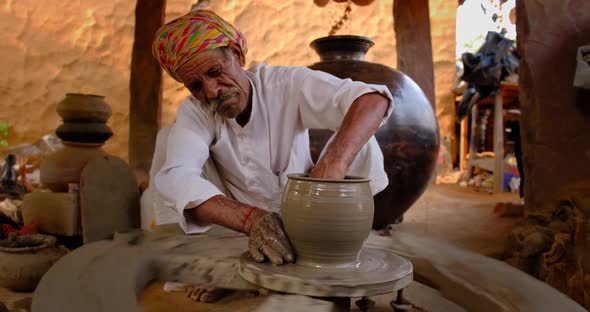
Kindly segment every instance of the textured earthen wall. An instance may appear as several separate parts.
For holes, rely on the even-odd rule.
[[[72,1],[0,0],[0,80],[0,120],[12,123],[8,140],[11,145],[35,141],[45,134],[53,132],[61,122],[55,110],[57,102],[61,100],[67,92],[95,93],[104,95],[114,111],[109,123],[116,135],[104,146],[109,151],[125,157],[127,152],[130,53],[133,40],[134,20],[134,1],[102,1],[98,0]]]
[[[529,211],[539,210],[558,188],[574,183],[590,175],[590,114],[588,113],[589,97],[580,97],[572,85],[575,71],[575,60],[577,48],[582,45],[590,44],[590,2],[585,0],[557,0],[547,1],[526,0],[517,2],[517,26],[519,50],[523,56],[520,68],[521,101],[522,115],[521,131],[523,146],[525,181],[525,203]]]
[[[91,0],[80,1],[34,0],[0,0],[0,80],[0,121],[7,121],[13,124],[8,140],[11,145],[34,141],[44,134],[53,132],[60,122],[54,108],[67,92],[102,93],[113,108],[113,115],[109,124],[116,134],[104,145],[107,151],[126,158],[128,137],[129,78],[133,38],[135,1],[117,0],[113,1]],[[344,5],[332,3],[323,8],[316,7],[311,0],[288,0],[284,1],[262,0],[234,1],[210,1],[208,8],[217,12],[244,32],[249,42],[248,65],[262,62],[277,65],[309,65],[319,59],[308,45],[311,40],[328,34],[331,26],[344,10]],[[367,60],[395,67],[396,60],[392,16],[392,0],[377,0],[368,7],[353,6],[351,18],[337,34],[354,34],[372,37],[376,43],[367,56]],[[164,85],[163,125],[172,122],[177,105],[188,94],[182,86],[165,75]],[[167,5],[167,21],[179,16],[190,9],[192,2],[188,0],[168,0]],[[445,25],[433,20],[433,26],[454,29],[454,25]]]
[[[456,145],[455,130],[455,108],[454,95],[452,91],[456,70],[455,54],[456,38],[456,25],[457,1],[441,0],[430,0],[431,31],[435,80],[436,114],[439,124],[441,144],[450,144],[445,147],[452,153]]]

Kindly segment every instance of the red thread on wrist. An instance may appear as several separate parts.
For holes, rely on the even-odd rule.
[[[255,207],[251,207],[244,220],[243,221],[242,225],[241,229],[242,227],[242,232],[245,233],[245,228],[244,230],[246,222],[252,213],[254,211]]]

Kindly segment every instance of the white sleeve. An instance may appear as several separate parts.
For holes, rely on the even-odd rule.
[[[305,128],[314,128],[323,129],[327,128],[335,131],[340,127],[345,115],[352,104],[358,97],[368,93],[378,93],[389,99],[389,106],[381,123],[382,126],[392,113],[393,107],[393,98],[386,86],[382,85],[367,84],[349,79],[341,79],[321,71],[317,71],[302,67],[293,71],[292,81],[294,86],[291,97],[299,103],[299,111]]]
[[[154,177],[154,183],[157,190],[166,200],[172,202],[178,215],[179,224],[186,233],[198,233],[207,231],[211,225],[193,218],[186,218],[185,210],[196,207],[215,195],[224,195],[217,187],[202,177],[203,166],[209,157],[209,146],[213,139],[212,122],[202,110],[195,107],[195,103],[186,101],[178,108],[177,119],[169,134],[166,150],[166,159],[163,166]]]

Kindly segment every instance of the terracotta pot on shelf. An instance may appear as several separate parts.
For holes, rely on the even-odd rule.
[[[65,98],[59,102],[56,109],[58,113],[64,121],[76,121],[99,122],[104,123],[108,120],[112,113],[110,106],[104,101],[104,96],[99,95],[75,93],[67,93]]]
[[[62,140],[71,142],[88,143],[103,143],[109,139],[113,134],[112,130],[104,123],[96,122],[70,122],[66,121],[56,129],[56,135]]]
[[[438,124],[431,104],[418,85],[402,72],[383,65],[365,61],[364,56],[374,43],[369,38],[358,36],[340,35],[320,38],[313,41],[310,46],[320,55],[321,61],[310,66],[311,69],[320,70],[341,78],[348,78],[369,83],[387,85],[394,99],[394,107],[392,115],[384,125],[379,128],[375,135],[384,155],[385,169],[389,179],[389,184],[387,188],[375,196],[375,214],[372,228],[382,228],[396,221],[424,192],[434,171],[439,145]],[[310,130],[310,139],[312,158],[316,161],[325,144],[332,134],[330,130],[315,130]]]
[[[368,179],[349,177],[343,180],[331,180],[310,178],[304,174],[293,174],[288,176],[288,180],[282,198],[281,216],[286,232],[297,256],[296,263],[303,266],[316,267],[352,267],[359,264],[359,253],[363,243],[370,231],[374,212],[373,199]]]
[[[43,276],[56,261],[64,255],[67,251],[66,249],[57,247],[55,237],[47,235],[36,234],[30,235],[12,237],[0,241],[0,287],[5,287],[15,291],[24,291],[26,292],[34,290],[36,286]]]
[[[63,141],[64,147],[57,151],[46,156],[41,163],[40,168],[40,181],[43,185],[56,192],[68,191],[68,183],[79,183],[82,170],[91,159],[108,155],[101,148],[102,144],[89,144],[69,142]]]

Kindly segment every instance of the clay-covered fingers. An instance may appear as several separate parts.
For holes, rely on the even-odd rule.
[[[282,241],[273,238],[271,243],[266,246],[268,246],[279,254],[286,264],[287,263],[293,263],[294,259],[293,254],[288,243],[280,242]]]
[[[258,231],[252,231],[249,244],[249,250],[251,255],[254,260],[258,262],[262,262],[266,259],[268,259],[274,264],[280,265],[284,263],[282,255],[271,247],[272,243],[272,239],[269,238],[269,234],[268,229],[262,228]]]
[[[293,250],[288,240],[283,227],[282,222],[278,214],[274,213],[270,217],[268,222],[270,230],[270,234],[267,238],[270,240],[269,245],[281,255],[284,259],[286,263],[291,263],[294,261]]]
[[[272,263],[276,265],[280,265],[283,264],[283,256],[271,247],[268,245],[264,245],[261,249],[263,253],[271,262]]]
[[[277,213],[269,213],[258,222],[252,226],[250,234],[249,250],[251,255],[255,261],[260,262],[264,261],[265,257],[270,260],[273,264],[279,265],[285,263],[292,263],[294,260],[293,252],[286,236],[284,232],[280,218]]]
[[[261,233],[264,240],[264,245],[268,248],[270,254],[274,256],[275,252],[280,255],[280,261],[274,261],[267,255],[271,261],[275,264],[292,263],[294,259],[292,250],[285,233],[282,224],[280,217],[277,213],[272,213],[264,217],[264,222],[267,226],[261,228]]]
[[[253,259],[257,262],[263,262],[265,259],[264,255],[262,253],[258,248],[256,241],[251,234],[250,240],[249,243],[249,252]]]

